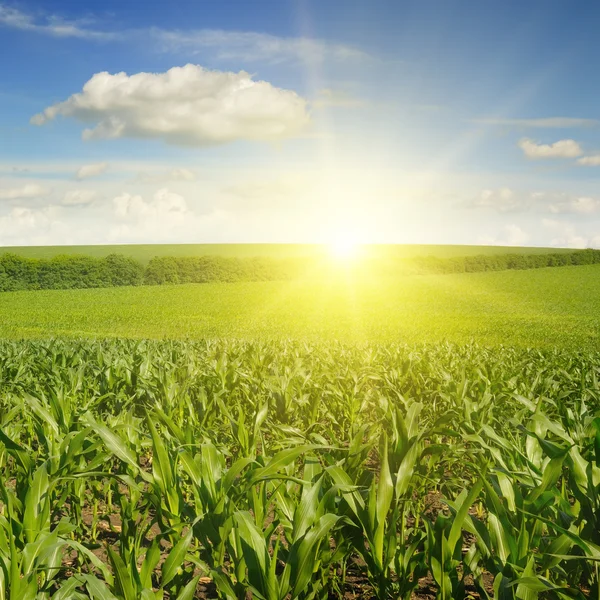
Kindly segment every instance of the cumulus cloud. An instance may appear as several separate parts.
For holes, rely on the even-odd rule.
[[[126,220],[146,220],[150,219],[159,221],[164,217],[183,217],[188,211],[187,203],[183,197],[164,188],[157,191],[151,200],[147,201],[141,196],[124,193],[114,198],[113,203],[116,217]]]
[[[600,155],[589,155],[591,156],[586,156],[579,158],[577,162],[582,165],[587,166],[600,166]]]
[[[43,15],[39,17],[22,11],[16,8],[0,2],[0,25],[16,29],[44,34],[62,38],[76,38],[106,40],[111,40],[116,38],[117,34],[110,32],[99,31],[88,27],[89,22],[83,21],[72,21],[66,20],[56,15]]]
[[[218,227],[223,215],[214,211],[209,214],[199,215],[190,209],[184,197],[165,188],[161,188],[149,200],[142,196],[124,193],[114,198],[113,203],[114,215],[117,221],[109,230],[108,236],[111,241],[131,242],[133,241],[160,242],[178,240],[192,240],[197,239],[200,231],[214,231],[214,227]]]
[[[192,31],[175,30],[171,31],[154,28],[151,33],[162,45],[165,50],[197,54],[204,53],[211,49],[220,60],[242,60],[246,62],[262,62],[279,63],[291,61],[321,62],[328,58],[337,61],[354,61],[366,58],[367,54],[361,50],[345,44],[332,43],[317,39],[304,37],[281,37],[264,33],[207,29]]]
[[[533,159],[556,158],[575,158],[582,155],[583,151],[581,147],[575,140],[569,139],[560,140],[551,144],[540,144],[528,138],[525,138],[519,141],[519,146],[527,157]]]
[[[51,206],[39,209],[19,206],[11,209],[9,213],[0,217],[0,245],[18,245],[22,244],[41,245],[55,243],[57,239],[65,240],[70,230],[59,218],[59,209]]]
[[[531,203],[531,195],[521,194],[509,188],[501,188],[496,190],[486,189],[482,190],[478,196],[466,203],[466,206],[470,208],[490,208],[502,213],[509,212],[515,212],[527,209]]]
[[[66,193],[61,203],[66,206],[83,206],[88,205],[94,202],[98,195],[95,190],[89,190],[82,189],[78,190],[72,190]]]
[[[50,195],[53,191],[36,183],[29,183],[20,187],[0,189],[0,200],[10,200],[31,199],[43,197]]]
[[[295,136],[309,123],[306,100],[294,92],[278,88],[265,81],[255,81],[244,70],[238,73],[207,70],[197,65],[189,64],[183,67],[175,67],[164,73],[140,73],[130,76],[123,72],[113,75],[106,72],[95,74],[84,86],[82,91],[32,117],[32,123],[42,125],[60,115],[96,125],[91,129],[84,130],[83,139],[121,138],[126,137],[159,139],[171,144],[198,146],[220,144],[244,139],[269,141]]]
[[[512,119],[508,118],[487,118],[473,119],[472,122],[485,125],[510,126],[518,127],[541,128],[569,128],[592,127],[597,126],[600,122],[595,119],[560,117],[549,117],[547,118],[535,118],[531,119],[523,118]]]
[[[76,178],[79,180],[82,180],[98,176],[99,175],[105,173],[108,168],[108,163],[104,162],[100,162],[102,163],[97,163],[85,165],[79,168],[76,174]]]

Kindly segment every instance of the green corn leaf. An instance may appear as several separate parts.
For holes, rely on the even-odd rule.
[[[148,412],[146,412],[146,422],[151,435],[153,450],[152,470],[154,481],[160,488],[164,495],[174,488],[174,483],[172,475],[174,469],[164,443],[157,430],[155,422],[151,418]]]
[[[566,453],[554,458],[552,458],[543,470],[542,481],[538,487],[534,490],[527,499],[530,502],[534,502],[549,488],[554,486],[562,473],[563,464],[565,459]]]
[[[219,593],[227,600],[239,600],[237,595],[228,577],[222,572],[213,570],[210,574],[216,586]]]
[[[406,427],[408,438],[411,439],[415,437],[419,434],[419,416],[422,410],[424,405],[420,402],[412,402],[408,408],[406,418]]]
[[[479,479],[471,488],[468,493],[465,491],[459,495],[459,498],[455,501],[455,505],[458,509],[454,517],[452,526],[448,535],[448,543],[450,548],[451,554],[454,554],[456,546],[462,539],[462,531],[466,519],[467,519],[469,510],[477,498],[483,486],[483,482]]]
[[[310,488],[308,492],[303,496],[294,514],[294,534],[296,539],[302,537],[310,526],[315,521],[318,516],[317,512],[319,504],[319,498],[323,477],[320,477]]]
[[[48,501],[49,481],[46,464],[42,464],[35,472],[25,499],[25,505],[23,517],[23,528],[28,542],[34,542],[46,525],[49,529],[49,523],[43,523],[45,514],[49,516]]]
[[[56,593],[52,595],[52,600],[86,600],[87,596],[79,593],[75,590],[82,586],[82,580],[77,576],[71,577],[61,584],[60,588]],[[0,592],[0,599],[3,598]]]
[[[107,549],[108,554],[114,573],[115,590],[118,596],[121,596],[125,600],[137,600],[137,594],[132,575],[128,570],[126,565],[120,555],[115,552],[109,545]]]
[[[156,537],[150,545],[144,558],[140,571],[140,579],[141,583],[144,588],[152,588],[152,574],[160,559],[161,553],[161,549]]]
[[[250,457],[246,457],[239,459],[232,464],[223,478],[222,483],[222,489],[224,493],[228,492],[235,482],[236,479],[245,468],[255,461]]]
[[[198,582],[200,578],[200,575],[195,576],[180,592],[176,597],[176,600],[193,600],[195,596],[196,589],[198,585]]]
[[[373,540],[375,557],[379,565],[383,565],[383,552],[388,513],[393,500],[394,488],[389,468],[388,460],[387,439],[384,438],[380,469],[379,480],[377,490],[375,531]]]
[[[104,579],[111,588],[114,584],[114,579],[106,564],[102,561],[90,550],[81,544],[73,540],[69,539],[65,540],[67,544],[83,556],[84,556],[91,562],[93,566],[101,572]]]
[[[191,544],[193,537],[193,530],[191,527],[187,533],[183,536],[171,550],[168,555],[162,567],[162,585],[167,586],[173,579],[176,576],[178,569],[182,568],[187,553]]]
[[[31,458],[31,452],[16,442],[15,442],[6,435],[2,429],[0,429],[0,441],[6,448],[9,452],[19,463],[22,468],[25,472],[30,472],[32,468],[33,462]]]
[[[319,449],[322,446],[314,445],[302,445],[297,447],[283,450],[279,452],[263,467],[257,469],[252,473],[249,484],[253,484],[261,480],[271,478],[277,475],[282,469],[290,464],[303,454]]]
[[[248,571],[248,580],[249,584],[257,594],[266,600],[278,600],[278,591],[269,577],[270,567],[270,559],[267,549],[264,537],[257,527],[251,514],[246,511],[238,511],[234,516],[237,530],[242,544],[244,557]]]
[[[322,543],[328,542],[329,537],[329,533],[339,520],[339,516],[329,513],[322,516],[314,527],[310,529],[303,539],[301,540],[296,549],[292,550],[292,557],[290,557],[290,562],[292,566],[291,580],[295,582],[292,591],[292,597],[297,597],[308,585],[312,578],[316,566],[317,558],[316,554],[318,546]]]
[[[93,600],[121,600],[111,593],[104,582],[92,575],[87,574],[79,576],[83,581],[89,593]]]
[[[596,417],[593,422],[593,425],[595,429],[594,443],[595,461],[597,467],[600,467],[600,417]]]
[[[411,479],[413,475],[416,462],[420,455],[421,447],[420,443],[414,442],[405,455],[396,474],[396,482],[395,486],[396,498],[398,499],[402,498],[409,488]]]
[[[125,444],[121,438],[104,425],[97,422],[89,412],[82,416],[83,421],[92,428],[101,438],[109,451],[113,453],[117,458],[133,467],[136,472],[140,472],[143,478],[151,482],[152,480],[151,476],[140,470],[136,455]]]

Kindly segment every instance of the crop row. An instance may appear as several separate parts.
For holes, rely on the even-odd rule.
[[[434,593],[438,598],[599,598],[598,567],[600,552],[600,355],[485,348],[476,346],[312,345],[290,342],[113,342],[0,342],[0,599],[133,599],[210,597],[282,599],[340,597],[347,593],[378,598],[407,598]]]

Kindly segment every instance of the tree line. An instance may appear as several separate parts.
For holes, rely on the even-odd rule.
[[[0,256],[0,291],[91,288],[125,286],[219,282],[261,281],[294,279],[326,267],[319,259],[285,258],[259,258],[210,256],[192,257],[155,257],[146,265],[130,257],[114,254],[100,258],[78,255],[62,255],[47,259],[29,258],[7,253]],[[377,259],[362,259],[356,266],[362,272],[387,275],[398,274],[437,274],[528,269],[563,266],[600,264],[600,250],[586,249],[560,253],[483,255],[447,258],[429,256],[381,260]]]

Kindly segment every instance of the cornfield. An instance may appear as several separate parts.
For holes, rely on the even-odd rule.
[[[475,345],[406,346],[390,344],[347,346],[335,343],[208,341],[110,341],[0,342],[0,600],[111,600],[220,598],[277,600],[349,597],[458,599],[463,598],[600,598],[600,355],[593,353],[486,348]]]

